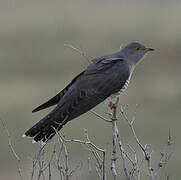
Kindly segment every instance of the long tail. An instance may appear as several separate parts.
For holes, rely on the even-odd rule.
[[[26,132],[24,136],[33,137],[33,142],[35,142],[42,141],[46,143],[49,140],[56,134],[56,132],[60,130],[63,126],[64,125],[68,122],[68,114],[66,114],[64,110],[62,114],[60,110],[61,107],[58,107],[56,108],[36,124]]]

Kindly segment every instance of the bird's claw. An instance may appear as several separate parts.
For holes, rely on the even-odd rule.
[[[111,101],[110,101],[108,106],[109,106],[111,110],[112,110],[115,104],[115,102]]]

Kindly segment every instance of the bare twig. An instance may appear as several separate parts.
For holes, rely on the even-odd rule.
[[[150,180],[155,180],[154,172],[152,171],[154,171],[151,164],[151,154],[148,150],[148,146],[150,146],[146,144],[145,146],[142,145],[139,139],[136,134],[134,127],[133,123],[134,125],[135,115],[130,122],[130,120],[129,120],[127,116],[124,112],[123,108],[121,106],[121,113],[124,118],[128,124],[131,129],[132,132],[137,144],[138,144],[142,151],[144,155],[146,162],[147,160],[147,165],[149,173]]]
[[[113,106],[112,108],[113,110],[113,115],[111,119],[112,121],[112,143],[113,147],[112,152],[111,165],[111,169],[114,180],[117,180],[117,176],[118,176],[116,168],[116,164],[115,164],[117,159],[116,154],[116,149],[117,133],[117,127],[116,123],[117,119],[117,107],[119,100],[119,98],[117,98],[116,102]]]
[[[31,180],[35,179],[34,178],[34,176],[36,168],[37,163],[40,164],[41,160],[42,154],[44,154],[44,152],[42,152],[44,148],[46,145],[45,143],[42,147],[41,145],[40,148],[34,159],[32,161],[33,163],[31,175]],[[39,176],[41,176],[41,167],[39,171]]]
[[[121,134],[117,133],[117,137],[120,151],[121,152],[121,156],[123,163],[123,168],[126,179],[126,180],[130,180],[130,176],[128,170],[126,166],[126,158],[131,162],[132,162],[133,165],[134,163],[132,159],[131,159],[125,151],[123,147],[123,146],[120,135]]]
[[[91,173],[92,172],[91,161],[90,163],[91,159],[92,158],[88,157],[88,172]]]
[[[91,114],[92,113],[101,119],[106,122],[111,122],[109,123],[113,122],[109,120],[102,116],[98,113],[93,110],[90,110]]]
[[[49,172],[48,170],[49,173],[48,174],[49,180],[51,180],[51,164],[48,164],[48,168]]]
[[[50,159],[46,166],[41,170],[44,171],[48,168],[49,168],[49,166],[51,163],[55,155],[56,151],[56,145],[54,143],[53,151],[51,155]]]
[[[55,156],[57,168],[59,173],[60,179],[61,180],[63,180],[63,170],[61,169],[63,169],[61,165],[60,164],[60,156],[63,150],[63,143],[60,147],[60,151],[58,155],[56,151],[55,154]]]
[[[72,177],[73,173],[77,171],[79,168],[80,170],[82,166],[82,162],[80,162],[72,171],[71,169],[70,175],[70,179]]]
[[[129,148],[132,152],[134,156],[134,161],[132,161],[133,169],[131,173],[133,176],[134,172],[136,172],[136,180],[140,180],[140,169],[137,157],[136,149],[135,151],[134,148],[129,144],[127,144]]]
[[[103,155],[103,159],[102,164],[103,168],[102,173],[103,180],[106,180],[106,152],[104,150]]]
[[[119,97],[117,97],[116,102],[113,106],[113,111],[111,120],[112,120],[113,137],[113,148],[112,152],[111,167],[112,172],[114,179],[117,179],[117,175],[115,163],[116,161],[116,142],[118,143],[121,154],[122,159],[123,163],[123,168],[125,175],[126,179],[129,180],[130,180],[130,178],[128,170],[126,166],[126,158],[130,160],[132,162],[133,162],[126,152],[125,151],[123,147],[123,146],[119,132],[116,122],[117,120],[117,110],[119,101]]]
[[[161,169],[165,167],[173,153],[172,152],[168,152],[169,147],[173,144],[173,142],[170,131],[169,129],[169,133],[167,142],[163,149],[160,153],[160,159],[158,163],[158,167],[154,174],[156,178],[159,174]]]
[[[69,180],[69,170],[68,157],[68,153],[66,145],[64,145],[65,157],[65,180]]]
[[[90,63],[92,63],[92,62],[88,57],[85,51],[84,51],[80,48],[78,48],[70,44],[64,44],[64,46],[69,48],[77,52],[82,56]]]
[[[101,176],[103,180],[106,180],[106,176],[105,163],[105,150],[102,149],[95,145],[90,139],[88,133],[86,129],[84,129],[85,137],[86,135],[86,140],[72,139],[65,139],[65,137],[53,127],[56,132],[58,136],[58,137],[63,144],[67,142],[72,142],[88,145],[89,145],[94,149],[90,149],[91,152],[93,152],[94,156],[96,159],[99,165],[99,162],[98,157],[101,161],[102,162],[101,165],[102,163],[101,167],[100,165],[98,166],[99,168],[102,172],[102,176]],[[100,159],[98,153],[97,152],[97,151],[101,152],[103,157],[104,158]]]
[[[12,144],[12,141],[11,136],[7,127],[6,126],[5,122],[1,119],[0,118],[2,125],[2,126],[7,135],[8,139],[8,145],[14,158],[16,159],[17,166],[19,175],[21,180],[23,180],[22,171],[20,163],[21,163],[21,159],[20,158],[16,152]]]

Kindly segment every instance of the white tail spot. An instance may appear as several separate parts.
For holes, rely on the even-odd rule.
[[[32,142],[33,144],[38,143],[34,140],[32,140]]]
[[[41,146],[44,146],[46,143],[42,141],[40,141]]]
[[[23,133],[22,138],[28,137],[24,134]]]

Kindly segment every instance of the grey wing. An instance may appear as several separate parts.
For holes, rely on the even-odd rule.
[[[70,94],[68,93],[66,94],[60,103],[60,105],[65,102],[65,103],[70,102],[70,104],[74,104],[74,107],[70,107],[73,113],[69,113],[69,117],[68,120],[70,120],[88,111],[97,105],[102,102],[108,97],[113,94],[118,92],[124,86],[130,75],[130,70],[128,66],[126,61],[119,57],[109,56],[103,56],[105,57],[101,57],[98,61],[94,62],[86,69],[84,73],[74,84],[74,90],[72,90]]]
[[[122,88],[129,77],[130,72],[128,67],[122,59],[119,60],[121,61],[114,61],[107,63],[100,61],[99,64],[92,64],[87,68],[82,76],[78,79],[75,82],[59,103],[56,109],[60,112],[62,117],[68,116],[67,122],[68,121],[75,118],[88,111],[97,105],[102,102],[108,97],[113,94],[116,93]],[[61,110],[64,109],[66,110]]]
[[[36,112],[41,110],[44,109],[45,109],[54,105],[58,104],[58,103],[60,100],[68,90],[71,86],[77,79],[78,78],[85,72],[82,72],[74,78],[71,82],[72,83],[70,83],[60,92],[52,98],[46,102],[35,108],[32,112]]]
[[[58,104],[55,109],[51,112],[39,122],[24,134],[31,137],[34,137],[34,140],[37,141],[41,140],[45,142],[48,139],[50,139],[56,134],[54,128],[60,130],[63,126],[65,124],[69,121],[75,118],[88,111],[103,101],[109,96],[114,93],[119,91],[121,87],[122,87],[129,76],[129,71],[124,67],[124,63],[120,61],[114,61],[107,63],[99,61],[101,62],[91,64],[79,78],[77,78],[74,82],[68,89],[64,95],[60,100]]]

